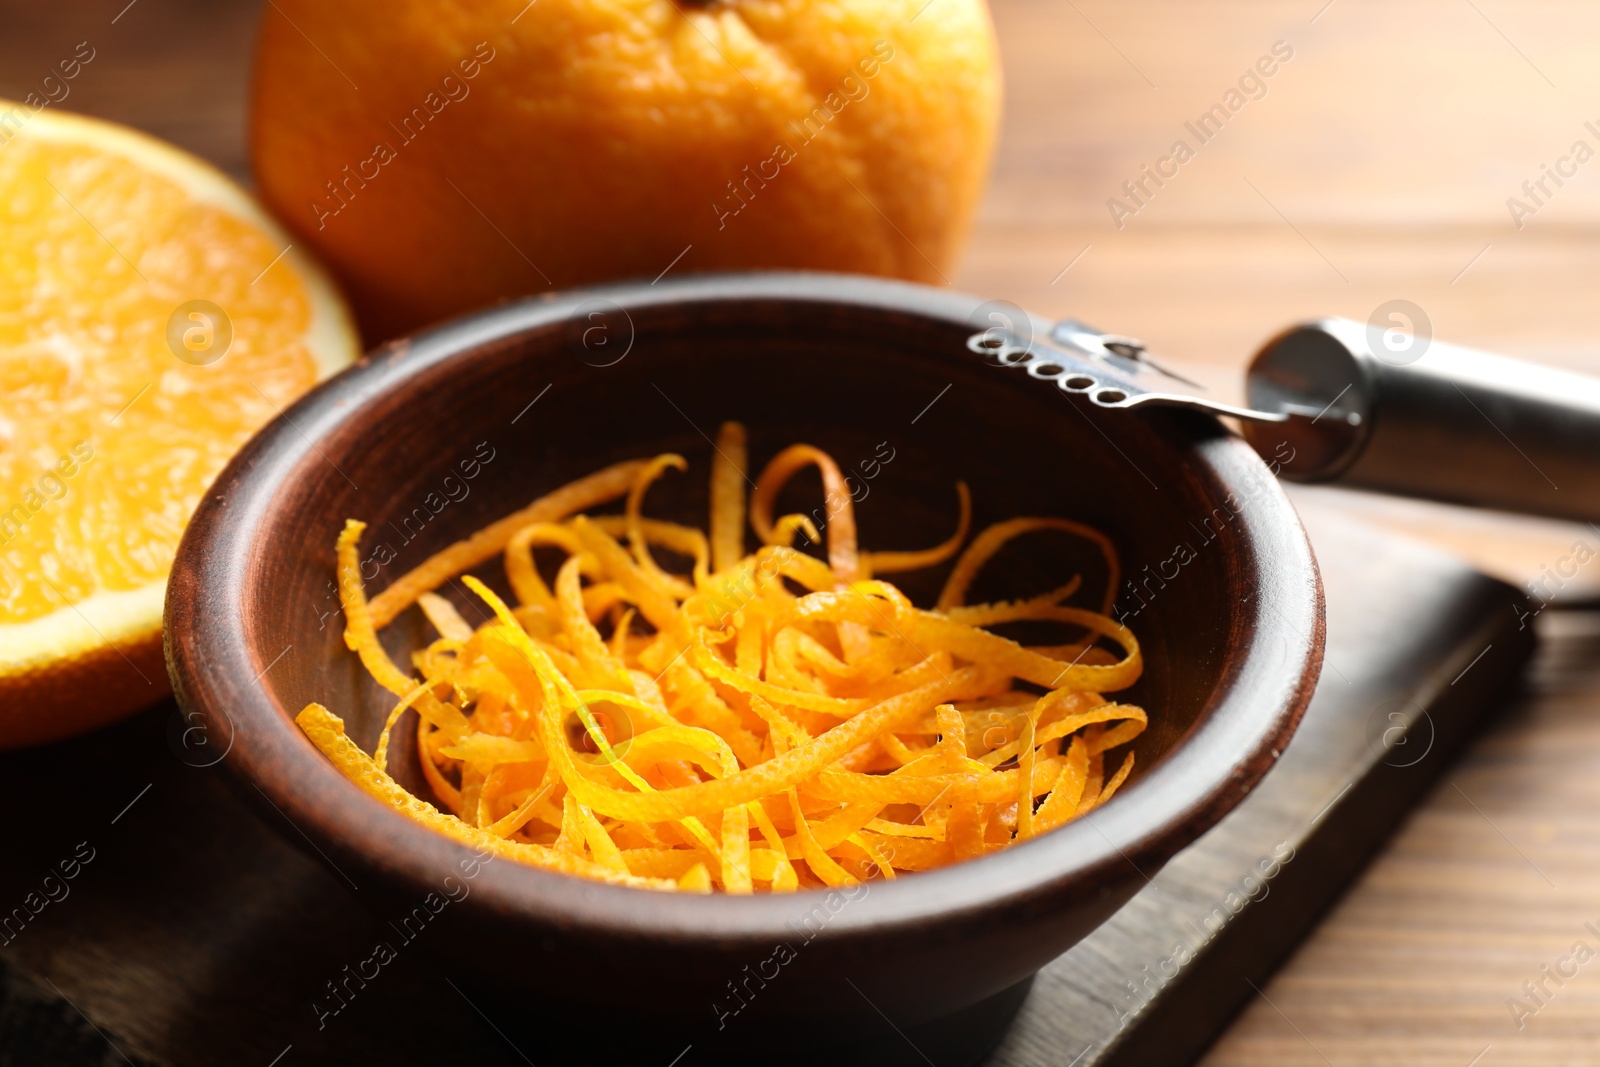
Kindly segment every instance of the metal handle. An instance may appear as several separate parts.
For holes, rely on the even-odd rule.
[[[1293,327],[1266,343],[1246,376],[1249,407],[1261,412],[1333,412],[1336,416],[1242,423],[1246,439],[1288,479],[1328,483],[1580,521],[1600,521],[1600,379],[1416,338],[1395,350],[1372,326],[1341,319],[1328,319]]]
[[[1232,406],[1203,395],[1194,383],[1156,361],[1136,339],[1099,332],[1071,319],[1055,324],[1045,337],[1019,337],[1012,331],[992,327],[968,338],[968,349],[999,365],[1021,369],[1103,409],[1131,411],[1151,407],[1180,407],[1238,419],[1245,436],[1276,474],[1301,482],[1328,482],[1397,494],[1590,522],[1600,522],[1600,379],[1413,337],[1387,334],[1377,327],[1342,319],[1324,319],[1287,329],[1263,346],[1247,374],[1247,406]]]

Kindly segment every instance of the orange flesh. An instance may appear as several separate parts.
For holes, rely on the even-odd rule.
[[[302,280],[284,261],[266,269],[282,251],[258,227],[216,204],[200,201],[178,181],[87,145],[31,136],[26,129],[0,152],[0,304],[0,597],[0,625],[34,620],[100,592],[131,591],[164,580],[184,526],[206,487],[242,442],[314,383],[318,369],[305,341],[312,307]],[[179,360],[167,344],[168,319],[179,305],[196,299],[214,302],[231,318],[233,338],[225,357],[204,367]]]

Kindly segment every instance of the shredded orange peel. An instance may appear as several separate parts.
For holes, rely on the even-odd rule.
[[[1135,739],[1147,725],[1144,710],[1102,696],[1134,684],[1143,665],[1136,637],[1105,613],[1119,574],[1115,548],[1099,531],[1061,518],[1020,518],[990,526],[961,551],[971,520],[970,494],[960,485],[956,534],[930,550],[878,553],[860,551],[848,482],[831,456],[809,445],[791,446],[766,465],[746,503],[747,445],[743,426],[726,423],[713,451],[709,532],[643,516],[646,493],[666,472],[688,466],[677,454],[618,464],[564,487],[434,555],[368,602],[359,569],[363,523],[350,519],[337,541],[337,583],[346,621],[345,640],[375,680],[396,697],[371,757],[346,735],[343,720],[318,703],[309,704],[295,720],[332,763],[369,795],[454,840],[518,862],[613,884],[664,890],[745,893],[855,884],[970,859],[1054,829],[1106,803],[1133,770],[1131,751],[1108,777],[1105,753]],[[1016,537],[1044,530],[1088,539],[1105,555],[1108,583],[1100,611],[1066,605],[1081,582],[1013,601],[967,605],[965,595],[984,564]],[[791,547],[796,535],[822,540],[811,518],[773,515],[780,492],[797,470],[816,466],[826,489],[826,562]],[[422,772],[443,811],[406,791],[387,771],[391,736],[407,710],[417,712],[416,741]],[[411,656],[417,678],[392,661],[377,632],[415,602],[439,637]],[[922,610],[876,574],[937,566],[957,557],[935,610]],[[1011,622],[1062,623],[1078,635],[1067,644],[1029,647],[983,628]],[[456,577],[480,602],[488,621],[474,628],[438,589]],[[513,605],[466,571],[502,553]],[[667,570],[652,550],[692,561],[688,576]],[[565,554],[548,583],[533,553]],[[620,498],[623,515],[584,513]],[[745,553],[747,521],[763,545]]]

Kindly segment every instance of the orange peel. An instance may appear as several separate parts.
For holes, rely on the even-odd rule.
[[[387,708],[375,759],[356,746],[335,714],[313,703],[296,719],[312,742],[368,794],[454,840],[536,867],[619,885],[683,892],[781,892],[891,878],[982,855],[1052,830],[1110,800],[1133,771],[1131,751],[1108,778],[1105,753],[1135,740],[1149,721],[1143,709],[1105,697],[1139,679],[1143,658],[1135,635],[1103,612],[1068,604],[1081,582],[1010,601],[965,606],[965,591],[990,557],[1014,537],[1050,529],[1086,538],[1102,549],[1113,584],[1119,570],[1113,545],[1095,530],[1064,519],[1023,517],[981,532],[953,564],[938,608],[923,610],[873,572],[937,566],[957,556],[971,520],[970,494],[962,484],[957,534],[928,551],[872,555],[859,550],[849,486],[831,455],[805,444],[782,450],[758,477],[746,508],[747,454],[744,428],[731,422],[717,436],[708,533],[643,515],[646,492],[665,470],[687,466],[676,454],[618,464],[558,490],[441,552],[368,601],[359,570],[360,521],[348,521],[334,552],[348,646],[397,702]],[[826,493],[827,564],[787,545],[806,518],[773,519],[775,497],[792,475],[806,466],[819,467]],[[384,768],[391,731],[414,708],[423,775],[445,812],[406,792]],[[415,602],[440,637],[412,657],[420,678],[396,665],[378,640],[378,630]],[[1073,643],[1033,649],[983,628],[1018,621],[1068,627],[1082,635]],[[493,614],[474,630],[435,589],[457,577]],[[502,551],[515,605],[466,572]],[[652,544],[694,562],[691,574],[672,573],[654,559]],[[566,553],[550,580],[541,574],[533,549]],[[588,516],[583,509],[621,499],[622,515]],[[765,547],[744,552],[747,520]]]

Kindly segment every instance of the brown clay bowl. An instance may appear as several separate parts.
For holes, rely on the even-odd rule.
[[[1244,798],[1284,748],[1311,694],[1323,650],[1322,598],[1315,562],[1294,511],[1255,452],[1214,420],[1190,413],[1106,411],[1024,371],[996,366],[967,349],[977,300],[926,287],[826,274],[745,274],[609,287],[502,306],[381,349],[304,398],[256,436],[225,470],[192,519],[173,568],[166,608],[167,657],[177,699],[255,802],[266,797],[397,926],[432,894],[451,897],[415,940],[499,1008],[490,1011],[531,1058],[560,1057],[551,1034],[575,1035],[589,1062],[643,1062],[695,1047],[686,1062],[805,1059],[970,1062],[995,1040],[1035,973],[1126,902],[1164,862]],[[976,861],[856,890],[748,897],[673,895],[603,886],[497,860],[465,878],[472,854],[372,800],[332,769],[291,720],[312,699],[337,710],[369,751],[391,699],[375,687],[343,645],[332,581],[332,544],[346,516],[365,518],[372,593],[439,548],[560,484],[615,460],[674,449],[689,457],[692,469],[652,491],[652,511],[701,523],[710,448],[707,436],[727,417],[748,424],[753,465],[795,440],[821,445],[858,473],[885,456],[858,506],[865,545],[914,548],[944,539],[953,522],[957,478],[973,487],[978,524],[1020,514],[1059,514],[1096,524],[1117,542],[1141,596],[1123,595],[1148,668],[1130,697],[1149,709],[1152,727],[1137,742],[1138,773],[1107,806],[1050,834]],[[997,558],[987,595],[1038,590],[1077,570],[1091,589],[1105,578],[1094,558],[1055,544]],[[427,636],[414,608],[386,633],[397,659]],[[391,766],[424,795],[411,747],[399,746]],[[913,598],[929,598],[943,574],[905,583]],[[810,510],[817,487],[795,483],[793,508]],[[498,583],[498,560],[476,572]]]

